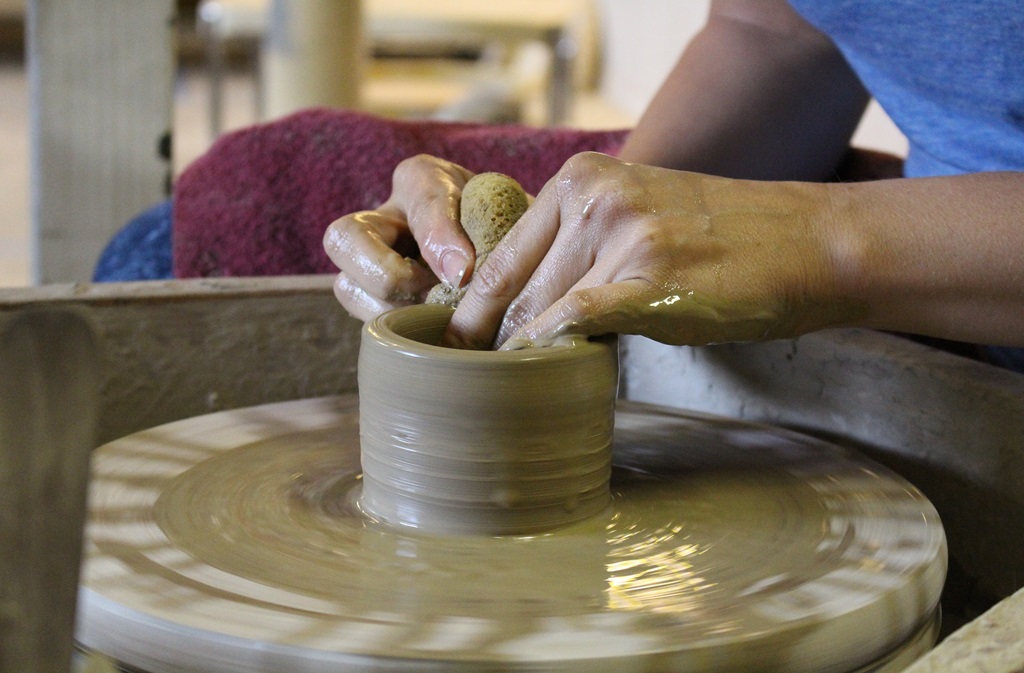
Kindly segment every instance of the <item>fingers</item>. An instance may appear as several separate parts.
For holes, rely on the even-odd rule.
[[[426,292],[437,281],[431,271],[410,257],[401,255],[395,248],[401,247],[405,225],[400,217],[383,208],[378,211],[365,211],[346,216],[332,223],[325,232],[323,248],[349,281],[345,287],[356,287],[365,293],[384,302],[411,301]],[[412,241],[405,241],[407,247]]]
[[[610,305],[604,304],[605,294],[590,294],[596,288],[611,287],[608,275],[601,268],[590,268],[573,275],[580,280],[572,284],[567,276],[556,283],[546,280],[536,283],[532,279],[524,289],[522,296],[513,302],[500,327],[494,342],[496,346],[504,345],[510,338],[540,340],[571,333],[575,334],[596,335],[606,333],[600,324],[594,324],[593,314],[598,311],[606,313]],[[589,330],[577,331],[576,327]],[[615,296],[621,297],[622,293],[618,292]]]
[[[542,341],[568,334],[595,336],[606,334],[640,334],[665,344],[699,346],[730,341],[765,340],[784,323],[784,307],[767,305],[757,300],[722,301],[720,297],[695,291],[669,291],[641,277],[605,284],[593,284],[587,279],[535,319],[508,336],[507,342]]]
[[[521,293],[548,253],[559,231],[559,207],[553,184],[549,182],[541,191],[535,201],[487,258],[487,262],[478,269],[473,282],[453,315],[442,341],[445,345],[458,348],[481,349],[489,348],[495,340],[499,327],[511,304]]]
[[[631,333],[650,300],[646,297],[656,291],[647,277],[629,268],[629,259],[634,252],[631,247],[618,244],[618,238],[603,236],[597,241],[563,225],[556,242],[553,254],[549,254],[506,313],[495,342],[502,346],[511,339],[539,341],[567,334],[594,336],[615,332]],[[598,247],[603,240],[609,248],[599,255]]]
[[[382,313],[397,307],[415,302],[409,301],[386,301],[378,298],[368,293],[345,273],[339,273],[334,282],[334,294],[345,310],[355,318],[364,322]]]
[[[509,305],[503,316],[494,344],[499,346],[523,326],[533,321],[554,303],[574,290],[612,282],[615,278],[616,268],[611,260],[619,255],[607,254],[603,264],[596,265],[596,241],[579,231],[579,226],[566,222],[564,212],[562,223],[551,247],[520,293]]]
[[[452,285],[462,286],[469,281],[475,259],[474,247],[459,223],[459,204],[462,188],[473,173],[452,163],[423,154],[403,161],[393,173],[392,193],[387,202],[374,210],[358,212],[342,217],[329,225],[323,239],[324,249],[341,272],[334,288],[337,298],[352,315],[365,320],[391,308],[423,300],[430,289],[442,278]]]
[[[459,204],[463,187],[473,174],[460,166],[431,156],[420,155],[401,162],[394,172],[392,195],[386,205],[404,214],[410,232],[419,245],[420,254],[436,276],[456,287],[461,287],[469,281],[475,259],[474,247],[459,223],[460,215]]]
[[[646,282],[636,279],[608,284],[595,284],[593,279],[585,278],[580,283],[580,287],[571,291],[550,306],[537,317],[513,331],[508,331],[504,325],[497,339],[501,344],[525,341],[540,342],[567,334],[597,336],[612,333],[636,333],[643,327],[646,301],[643,296],[649,286]]]

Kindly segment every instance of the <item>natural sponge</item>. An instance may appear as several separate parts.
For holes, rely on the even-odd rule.
[[[528,197],[519,183],[509,176],[494,172],[476,174],[464,186],[460,203],[460,216],[461,224],[474,246],[476,253],[474,275],[484,264],[489,254],[518,220],[528,207]],[[466,292],[466,288],[457,288],[443,282],[432,288],[426,299],[426,303],[440,303],[456,307]]]

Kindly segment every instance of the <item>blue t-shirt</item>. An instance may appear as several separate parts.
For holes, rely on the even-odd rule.
[[[907,178],[1000,170],[1024,170],[1024,0],[790,0],[790,4],[811,23],[832,38],[860,79],[909,140],[910,149],[905,168]]]
[[[792,7],[833,40],[864,84],[909,140],[909,153],[903,170],[907,178],[1002,170],[1024,170],[1024,0],[789,0]],[[980,354],[994,364],[1024,372],[1024,348],[980,347]]]

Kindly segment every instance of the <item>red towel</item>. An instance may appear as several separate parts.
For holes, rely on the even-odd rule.
[[[348,111],[314,109],[223,136],[209,151],[186,169],[175,185],[173,212],[173,253],[175,277],[243,276],[327,273],[336,270],[322,248],[322,235],[331,221],[345,214],[378,206],[390,193],[392,171],[401,160],[423,152],[445,158],[476,172],[499,171],[514,177],[534,195],[572,154],[588,150],[616,154],[625,138],[626,131],[586,131],[424,121],[396,121]]]

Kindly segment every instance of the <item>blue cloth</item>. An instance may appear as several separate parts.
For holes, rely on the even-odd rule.
[[[1024,348],[986,346],[982,348],[982,354],[983,358],[992,364],[1007,369],[1019,372],[1024,373]]]
[[[1020,0],[933,0],[790,0],[791,6],[834,41],[867,88],[907,137],[910,147],[905,169],[907,178],[1003,170],[1024,170],[1024,3]]]
[[[169,199],[154,206],[137,216],[114,235],[102,252],[94,270],[93,282],[107,282],[172,279],[172,200]]]

